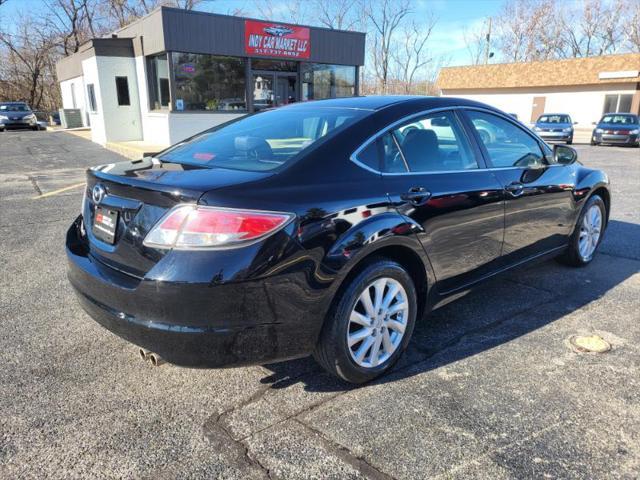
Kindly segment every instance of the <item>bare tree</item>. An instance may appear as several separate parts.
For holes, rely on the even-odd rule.
[[[46,0],[45,5],[47,9],[43,17],[45,21],[47,30],[52,30],[58,36],[58,44],[62,49],[64,54],[67,55],[78,51],[80,46],[90,38],[96,36],[95,24],[94,19],[96,4],[96,0]]]
[[[304,0],[291,0],[284,3],[271,0],[263,0],[256,3],[256,7],[260,17],[268,20],[285,22],[288,23],[305,23],[308,11],[307,4]]]
[[[379,86],[381,93],[387,94],[393,47],[398,31],[404,20],[411,12],[409,0],[363,0],[361,7],[365,13],[371,25],[370,31],[371,43],[370,55],[376,82]]]
[[[427,45],[429,38],[436,23],[435,17],[431,14],[424,22],[418,23],[414,21],[409,25],[404,26],[398,40],[397,48],[392,50],[392,55],[396,72],[395,76],[403,93],[411,93],[418,73],[433,60],[429,55]]]
[[[561,47],[559,35],[560,26],[556,18],[556,3],[552,0],[518,0],[511,2],[505,3],[501,12],[496,21],[496,29],[498,33],[497,44],[504,57],[510,62],[544,60],[556,57]]]
[[[626,33],[627,38],[626,40],[629,50],[640,54],[640,0],[634,1],[631,9],[627,16],[627,20],[622,30]]]
[[[38,109],[44,106],[50,108],[57,104],[57,89],[51,89],[51,85],[56,83],[53,71],[56,55],[56,43],[54,37],[47,34],[46,30],[29,17],[20,16],[14,24],[10,32],[4,29],[0,31],[0,77],[4,86],[0,91],[0,100],[14,100],[18,99],[26,101],[34,108]]]
[[[353,30],[362,26],[362,17],[356,12],[357,6],[353,0],[313,0],[312,5],[312,9],[314,17],[319,24],[328,28],[343,30]]]
[[[509,61],[528,61],[613,54],[633,48],[633,32],[639,29],[638,22],[633,20],[634,11],[639,8],[640,0],[584,0],[580,2],[564,3],[551,0],[517,0],[504,4],[501,14],[497,17],[498,46],[503,58]]]
[[[487,40],[488,31],[486,19],[482,24],[472,28],[465,28],[463,31],[463,38],[469,57],[470,63],[473,65],[478,65],[483,63]]]

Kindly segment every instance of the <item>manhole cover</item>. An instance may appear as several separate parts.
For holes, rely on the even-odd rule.
[[[590,335],[586,336],[580,335],[570,337],[569,342],[575,351],[582,353],[605,353],[611,349],[611,345],[601,337],[597,335]]]

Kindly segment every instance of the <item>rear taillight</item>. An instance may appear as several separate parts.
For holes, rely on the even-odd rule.
[[[144,241],[144,245],[157,248],[193,249],[240,246],[265,237],[274,233],[282,228],[293,218],[293,214],[234,209],[189,205],[181,205],[174,208],[157,223],[147,235]]]

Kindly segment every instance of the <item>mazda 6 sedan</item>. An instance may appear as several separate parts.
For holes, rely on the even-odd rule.
[[[219,367],[270,363],[312,354],[325,369],[348,382],[366,382],[389,370],[407,347],[417,320],[486,279],[534,260],[557,257],[569,265],[582,266],[591,262],[605,232],[610,210],[609,181],[604,173],[581,165],[573,148],[558,144],[553,149],[511,116],[488,106],[463,99],[391,96],[338,99],[301,103],[250,115],[203,132],[150,158],[99,166],[88,170],[82,212],[69,229],[66,241],[70,280],[84,309],[100,324],[125,339],[171,363],[191,367]],[[493,135],[480,135],[478,130],[490,130]]]

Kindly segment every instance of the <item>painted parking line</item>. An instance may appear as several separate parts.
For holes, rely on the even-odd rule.
[[[31,198],[33,199],[41,199],[47,197],[53,196],[59,194],[85,185],[87,183],[84,182],[72,185],[62,188],[34,197]]]

